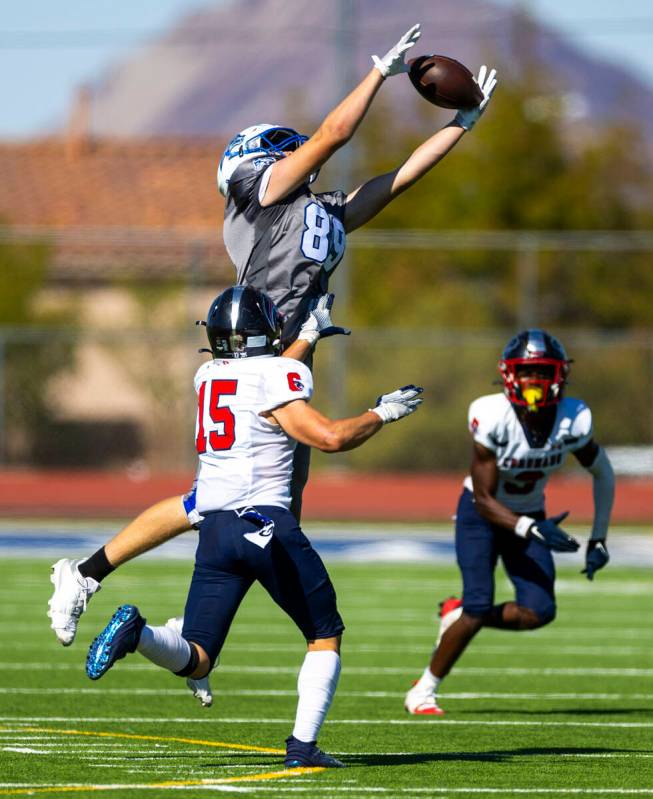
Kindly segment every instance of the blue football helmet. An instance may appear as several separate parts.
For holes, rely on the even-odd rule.
[[[240,164],[257,156],[263,155],[280,158],[293,151],[307,141],[308,137],[297,132],[290,128],[278,125],[261,123],[244,129],[234,136],[227,146],[222,156],[217,173],[218,186],[221,194],[226,197],[229,181],[233,173]]]
[[[569,374],[571,361],[568,357],[561,343],[553,336],[538,327],[521,331],[508,342],[499,361],[499,369],[504,385],[504,392],[513,406],[524,406],[530,411],[536,411],[540,408],[556,404],[561,401]]]

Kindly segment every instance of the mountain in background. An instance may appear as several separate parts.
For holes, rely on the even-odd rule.
[[[343,23],[338,17],[339,3],[308,0],[242,0],[218,4],[186,16],[165,36],[136,52],[92,87],[91,131],[96,134],[108,136],[192,135],[225,137],[255,122],[279,122],[300,128],[319,119],[342,96],[341,71],[345,62],[337,45],[348,41],[355,54],[345,86],[352,87],[369,66],[371,53],[383,54],[413,22],[421,21],[423,34],[413,54],[436,52],[453,56],[475,70],[482,63],[494,64],[513,77],[539,66],[551,94],[562,96],[568,122],[586,127],[596,123],[621,121],[641,126],[647,139],[653,143],[653,90],[626,69],[590,55],[541,22],[529,18],[519,11],[479,0],[415,0],[398,4],[395,0],[361,0],[353,5],[357,11]],[[416,96],[403,76],[390,80],[383,90],[384,99],[397,113],[414,114]],[[535,99],[534,109],[546,110],[546,96]]]

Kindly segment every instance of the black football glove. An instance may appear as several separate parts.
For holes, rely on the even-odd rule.
[[[585,560],[585,568],[580,572],[587,575],[588,580],[593,580],[594,574],[605,566],[609,561],[609,554],[603,540],[596,539],[588,541]]]
[[[557,525],[568,516],[568,512],[563,513],[546,520],[533,522],[528,531],[528,537],[535,538],[539,540],[543,543],[550,549],[557,552],[576,552],[580,546],[579,542]]]

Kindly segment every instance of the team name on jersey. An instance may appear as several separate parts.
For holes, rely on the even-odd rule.
[[[505,458],[499,462],[499,468],[508,469],[537,469],[553,467],[561,464],[564,458],[564,453],[560,452],[541,457],[511,458]]]

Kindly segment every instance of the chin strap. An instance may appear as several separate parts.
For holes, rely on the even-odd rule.
[[[206,353],[213,355],[213,351],[207,348],[201,348],[197,350],[199,354]],[[207,324],[205,320],[196,320],[196,323],[195,321],[196,326],[202,326],[206,327]]]
[[[615,484],[614,472],[608,456],[603,448],[599,447],[597,455],[592,464],[587,469],[593,477],[594,518],[591,535],[592,540],[604,540],[607,535],[614,498]]]

